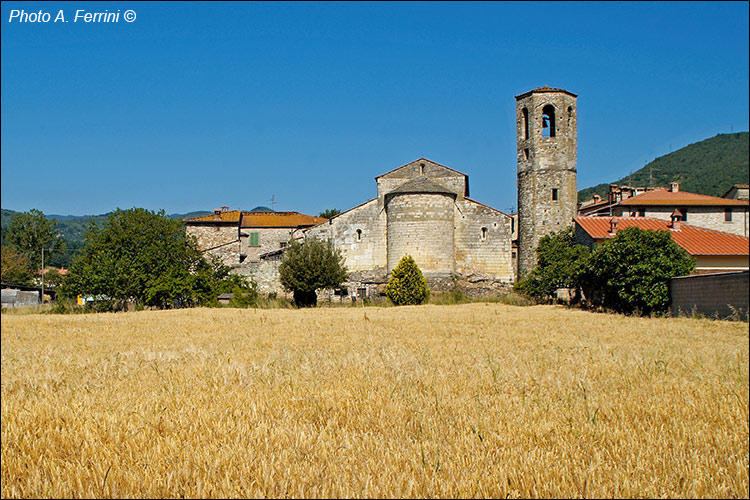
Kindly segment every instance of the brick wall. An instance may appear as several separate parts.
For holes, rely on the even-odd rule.
[[[699,313],[709,317],[728,318],[734,313],[730,305],[740,312],[740,318],[748,322],[748,310],[750,278],[750,271],[738,272],[700,275],[674,278],[670,280],[670,291],[673,315]]]

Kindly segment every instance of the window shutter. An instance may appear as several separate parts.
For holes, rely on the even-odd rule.
[[[255,232],[251,232],[253,233],[250,233],[250,246],[256,247],[259,246],[259,233]]]

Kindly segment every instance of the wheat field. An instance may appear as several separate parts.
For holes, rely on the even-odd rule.
[[[517,307],[487,302],[447,306],[317,308],[309,310],[205,309],[81,315],[2,315],[2,497],[720,497],[748,497],[748,332],[746,323],[680,318],[639,318],[593,313],[556,306]]]

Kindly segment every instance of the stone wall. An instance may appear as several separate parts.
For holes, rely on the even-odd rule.
[[[468,199],[456,202],[455,213],[455,257],[456,263],[455,272],[460,275],[469,277],[499,280],[509,282],[513,281],[513,264],[511,254],[511,217],[489,207]]]
[[[424,274],[438,274],[448,275],[454,272],[455,266],[454,225],[454,196],[439,193],[410,193],[393,195],[386,206],[387,224],[387,268],[389,273],[404,255],[411,255]]]
[[[685,314],[691,315],[696,312],[709,317],[729,318],[737,311],[741,320],[748,321],[748,291],[750,284],[750,271],[728,273],[708,274],[685,277],[671,278],[670,283],[670,294],[672,302],[672,312],[674,316]]]
[[[258,286],[258,292],[262,294],[274,293],[281,297],[289,295],[284,290],[280,283],[279,276],[279,270],[280,260],[263,260],[261,261],[244,263],[233,270],[233,273],[252,278]]]
[[[252,262],[258,262],[261,255],[282,248],[296,236],[297,228],[248,228],[244,227],[240,229],[241,243],[240,252],[246,256],[245,261]],[[251,246],[252,237],[252,233],[258,233],[258,246]]]
[[[207,252],[220,258],[223,263],[227,265],[232,266],[239,264],[240,260],[240,242],[238,232],[238,225],[236,222],[229,224],[219,224],[215,223],[199,224],[193,223],[186,226],[186,230],[187,234],[195,236],[197,239],[199,249]]]
[[[519,278],[522,278],[536,266],[535,249],[542,236],[569,227],[576,213],[577,197],[576,167],[577,163],[577,120],[576,97],[561,91],[556,92],[544,91],[517,96],[516,110],[517,128],[518,195],[518,216],[519,220],[518,251]],[[543,109],[549,104],[555,107],[555,137],[544,137],[542,122]]]
[[[406,182],[423,175],[429,179],[444,186],[457,194],[459,200],[463,198],[467,188],[467,176],[425,159],[421,159],[410,163],[393,171],[378,177],[377,182],[378,199],[381,207],[384,205],[385,195],[389,193]]]
[[[332,240],[336,248],[340,249],[348,270],[352,272],[360,272],[384,270],[386,265],[386,254],[385,213],[378,209],[377,199],[373,199],[361,205],[336,216],[327,222],[306,230],[305,236]]]

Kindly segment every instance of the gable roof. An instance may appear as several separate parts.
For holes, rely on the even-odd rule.
[[[186,219],[183,221],[187,223],[206,222],[224,222],[235,223],[239,222],[242,212],[243,211],[237,210],[232,210],[230,211],[222,211],[217,214],[215,213],[203,216]]]
[[[409,193],[431,193],[448,194],[453,196],[457,196],[457,193],[438,183],[424,176],[419,176],[399,186],[386,195]]]
[[[682,191],[673,192],[668,190],[657,190],[648,192],[623,200],[620,204],[623,206],[748,206],[748,201],[716,197]]]
[[[401,166],[379,175],[375,177],[376,180],[380,178],[385,176],[389,176],[397,171],[421,162],[422,163],[428,163],[433,166],[439,167],[459,176],[467,177],[468,175],[438,163],[422,157],[418,159],[407,163]]]
[[[664,220],[651,218],[639,217],[576,217],[573,221],[595,240],[604,240],[614,238],[613,234],[609,233],[611,220],[616,219],[618,231],[631,227],[637,227],[645,230],[668,231],[675,242],[693,256],[749,255],[749,238],[737,235],[681,223],[680,229],[674,230],[669,227],[669,222]]]
[[[329,219],[293,212],[244,212],[240,224],[241,228],[257,228],[264,227],[269,228],[276,227],[281,228],[296,227],[305,227],[312,226],[326,221]]]

